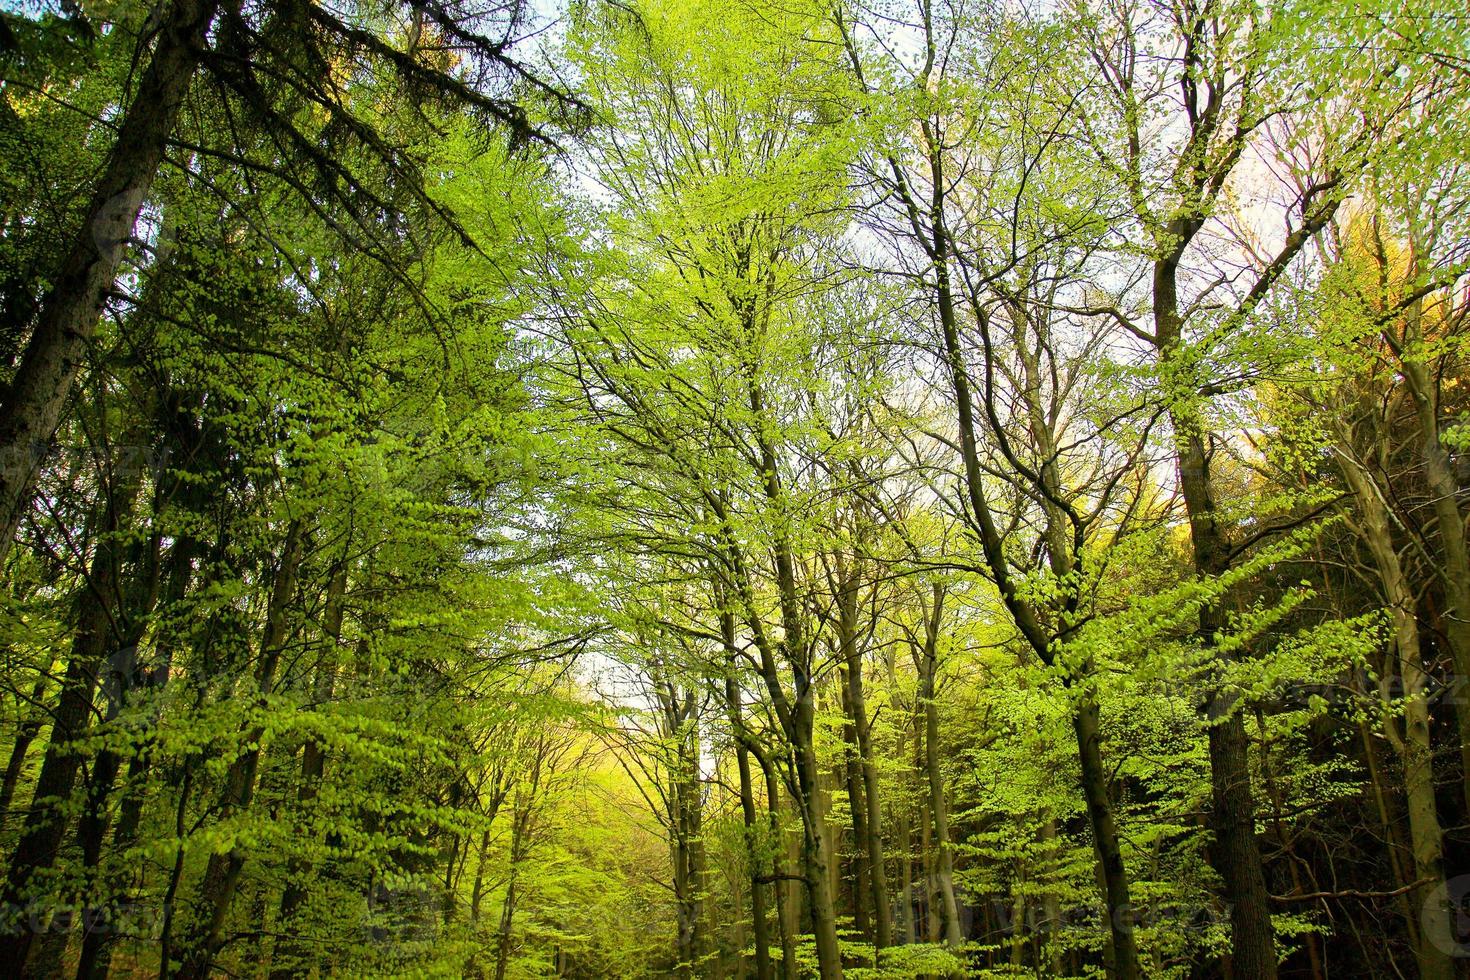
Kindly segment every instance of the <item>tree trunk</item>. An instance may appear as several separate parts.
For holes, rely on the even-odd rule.
[[[1271,808],[1272,825],[1278,846],[1285,855],[1295,895],[1305,895],[1309,890],[1302,878],[1299,866],[1302,860],[1295,850],[1293,836],[1288,830],[1283,819],[1284,801],[1274,774],[1264,713],[1258,705],[1254,711],[1260,736],[1260,760],[1263,782]],[[1302,937],[1309,964],[1311,980],[1324,980],[1324,976],[1319,945],[1320,937],[1311,932]]]
[[[953,389],[966,496],[972,528],[1004,604],[1024,641],[1043,662],[1053,663],[1052,639],[1037,610],[1023,595],[1016,582],[986,493],[970,378],[966,370],[947,262],[951,250],[941,214],[935,214],[931,254],[935,259],[936,298],[949,378]],[[1090,827],[1102,866],[1115,960],[1113,973],[1122,980],[1139,977],[1129,884],[1109,795],[1107,774],[1102,762],[1097,705],[1088,695],[1074,710],[1073,725],[1076,732]],[[1052,554],[1053,563],[1071,564],[1063,555]],[[1060,574],[1068,569],[1053,567]]]
[[[703,976],[707,951],[704,906],[704,895],[706,888],[704,851],[702,837],[702,810],[699,786],[699,741],[694,729],[693,718],[686,714],[675,734],[678,741],[678,766],[672,791],[674,814],[673,830],[676,850],[676,895],[679,905],[679,932],[681,968],[688,977]]]
[[[509,961],[512,936],[513,920],[516,904],[516,872],[513,864],[510,874],[511,875],[502,904],[502,911],[497,936],[495,980],[505,980]]]
[[[134,469],[126,472],[123,485],[111,488],[86,582],[78,596],[77,627],[52,722],[50,738],[20,838],[12,854],[1,900],[6,916],[17,916],[0,935],[0,975],[18,977],[23,973],[44,908],[30,912],[28,889],[37,875],[53,866],[68,824],[65,808],[73,793],[82,757],[73,745],[88,733],[97,681],[109,648],[115,645],[114,631],[121,618],[122,557],[117,536],[129,524],[142,475]]]
[[[113,835],[112,852],[122,857],[136,841],[142,817],[146,777],[151,764],[150,744],[146,741],[137,747],[129,763],[117,822]],[[192,578],[196,543],[191,537],[181,536],[175,540],[168,557],[169,570],[160,605],[167,610],[173,609],[185,598]],[[86,976],[90,980],[105,980],[109,972],[111,951],[119,934],[112,931],[91,931],[85,936],[79,960],[78,977]],[[155,636],[152,667],[143,679],[143,687],[151,697],[157,698],[166,686],[171,669],[175,639],[170,631],[162,630]],[[156,725],[159,706],[154,705],[148,725]]]
[[[937,917],[934,901],[929,903],[930,937],[940,937],[947,946],[956,947],[964,942],[953,875],[953,858],[941,760],[937,695],[938,648],[945,596],[942,586],[934,585],[932,591],[932,600],[926,609],[924,643],[914,653],[919,675],[918,699],[924,725],[922,767],[925,775],[927,792],[927,809],[933,828],[933,838],[924,845],[925,854],[932,853],[933,869],[930,893],[938,899]]]
[[[862,790],[861,764],[850,698],[851,684],[846,675],[848,667],[842,669],[840,701],[844,716],[842,735],[844,744],[843,759],[843,783],[850,809],[852,840],[849,881],[855,929],[871,944],[875,938],[870,907],[873,888],[871,881],[870,865],[866,843],[868,836],[867,802]]]
[[[793,747],[796,758],[798,805],[802,822],[802,854],[803,871],[818,961],[819,974],[823,980],[840,980],[843,974],[829,874],[830,856],[824,841],[820,780],[813,738],[815,714],[811,688],[808,684],[795,701],[796,738]]]
[[[831,858],[824,844],[820,778],[814,743],[815,725],[815,692],[801,600],[796,583],[796,558],[784,531],[779,531],[774,548],[777,590],[783,633],[780,649],[792,675],[793,699],[777,708],[794,755],[796,803],[802,823],[802,861],[821,980],[840,980],[843,973],[828,871]],[[765,427],[765,397],[753,372],[746,375],[747,393],[752,415],[761,425],[757,437],[765,497],[779,521],[787,501],[778,466],[776,446]],[[786,699],[767,652],[763,651],[763,670],[772,698]]]
[[[759,980],[774,980],[774,969],[770,951],[770,929],[767,912],[767,885],[763,882],[764,866],[757,858],[757,842],[759,831],[753,791],[749,751],[742,745],[736,745],[736,751],[743,824],[751,867],[750,881],[753,935],[755,954],[756,975]]]
[[[31,745],[39,732],[46,712],[43,702],[46,692],[46,681],[44,676],[37,680],[32,690],[30,712],[18,726],[11,752],[0,786],[0,829],[4,825],[14,798],[14,794]]]
[[[478,849],[478,854],[475,877],[472,891],[469,916],[471,924],[479,923],[484,893],[484,872],[490,840],[490,830],[488,826],[482,833]]]
[[[773,891],[776,902],[776,919],[781,950],[781,974],[783,979],[797,976],[795,941],[796,929],[793,922],[794,903],[791,893],[791,882],[786,872],[787,859],[784,855],[784,834],[780,815],[781,807],[780,780],[774,762],[763,753],[756,758],[761,763],[765,780],[769,829],[773,859],[771,872],[774,880]]]
[[[182,103],[203,53],[207,32],[217,6],[216,0],[172,0],[159,26],[153,50],[134,99],[120,120],[117,138],[91,196],[84,220],[42,301],[32,333],[0,410],[0,547],[0,563],[4,560],[27,506],[42,453],[54,435],[142,205],[161,164]]]
[[[1214,866],[1221,877],[1231,917],[1233,968],[1257,980],[1275,980],[1277,969],[1274,934],[1254,818],[1254,802],[1248,762],[1248,742],[1234,693],[1213,682],[1205,697],[1212,796],[1209,825],[1215,842],[1211,850]],[[1177,465],[1180,488],[1188,515],[1195,570],[1200,577],[1212,580],[1230,569],[1230,557],[1225,531],[1219,524],[1214,501],[1210,461],[1202,419],[1194,407],[1192,389],[1170,400],[1168,414],[1178,444]],[[1157,361],[1167,371],[1177,368],[1184,354],[1177,288],[1179,246],[1167,256],[1155,262],[1152,284]],[[1216,636],[1223,624],[1217,604],[1207,604],[1200,614],[1196,641],[1206,650],[1216,649]],[[1194,380],[1187,370],[1179,383],[1194,387]]]
[[[1444,893],[1443,836],[1435,796],[1428,702],[1428,678],[1423,665],[1415,599],[1393,545],[1388,510],[1371,476],[1339,449],[1339,467],[1356,499],[1359,535],[1371,555],[1391,617],[1404,701],[1402,737],[1393,738],[1402,758],[1407,813],[1416,880],[1427,880],[1420,920],[1421,934],[1415,952],[1423,980],[1450,980],[1456,973],[1451,956],[1457,947],[1450,910],[1437,895]]]
[[[1442,617],[1456,675],[1448,693],[1458,722],[1462,770],[1462,792],[1466,813],[1470,815],[1470,551],[1466,542],[1466,523],[1458,502],[1459,487],[1449,455],[1441,439],[1437,390],[1425,363],[1418,358],[1423,342],[1419,325],[1420,313],[1417,303],[1408,313],[1411,322],[1410,349],[1414,354],[1405,358],[1402,367],[1414,404],[1425,463],[1424,474],[1430,492],[1440,548],[1441,567],[1437,569],[1444,585],[1446,606]]]
[[[177,976],[182,980],[203,980],[213,971],[213,961],[222,943],[225,923],[238,887],[246,856],[237,846],[228,853],[211,855],[200,888],[195,929]],[[287,530],[280,561],[273,579],[265,629],[255,676],[257,692],[263,699],[273,690],[276,669],[289,631],[288,608],[294,596],[304,545],[304,530],[300,519],[291,522]],[[243,745],[250,746],[229,767],[220,819],[248,808],[253,801],[261,753],[260,742],[264,733],[259,725],[241,733]]]
[[[763,861],[759,859],[759,833],[750,760],[750,750],[747,746],[749,736],[744,726],[741,690],[736,678],[736,624],[733,612],[721,609],[722,638],[730,660],[724,683],[726,705],[734,738],[741,809],[747,856],[750,866],[749,878],[757,980],[774,980],[774,969],[770,954],[770,937],[766,906],[766,884],[763,879],[768,872]]]
[[[338,666],[338,651],[344,614],[348,570],[346,562],[339,561],[333,569],[324,604],[323,628],[324,640],[322,653],[316,665],[312,700],[319,707],[331,700]],[[284,980],[300,973],[308,952],[299,941],[298,933],[291,928],[291,922],[308,897],[306,880],[310,869],[306,862],[297,858],[292,860],[286,887],[283,892],[278,912],[279,932],[286,938],[276,953],[271,972],[271,980]],[[326,748],[318,739],[307,739],[302,747],[300,779],[297,792],[297,800],[306,815],[318,794],[325,768]]]
[[[1113,972],[1121,980],[1135,980],[1140,977],[1129,882],[1125,871],[1120,842],[1109,797],[1109,779],[1101,756],[1099,712],[1091,694],[1084,694],[1073,712],[1073,725],[1078,745],[1084,795],[1094,836],[1094,846],[1107,900],[1106,908],[1113,959]]]
[[[1046,957],[1038,957],[1038,965],[1045,961],[1049,966],[1051,976],[1059,977],[1063,975],[1063,951],[1062,940],[1063,928],[1061,903],[1056,884],[1050,883],[1043,894],[1043,907],[1046,918],[1045,931]],[[1054,875],[1060,872],[1057,822],[1054,817],[1048,816],[1042,826],[1042,838],[1049,847],[1050,866]]]
[[[839,641],[845,663],[846,696],[844,700],[855,741],[857,774],[861,786],[864,817],[862,832],[858,832],[856,816],[853,823],[858,845],[864,849],[872,901],[873,943],[880,950],[892,944],[892,928],[882,833],[881,803],[877,773],[873,760],[870,730],[863,681],[863,657],[857,634],[857,594],[854,581],[844,586],[839,618]],[[847,577],[855,581],[859,569],[854,566]]]
[[[934,888],[939,900],[939,919],[943,943],[955,948],[964,942],[953,875],[953,855],[940,754],[938,708],[934,696],[933,675],[928,673],[923,680],[924,690],[925,737],[924,741],[925,765],[928,793],[928,807],[933,824]]]
[[[155,531],[145,547],[135,548],[133,586],[127,590],[116,626],[123,632],[118,639],[117,653],[111,658],[103,732],[116,723],[132,691],[139,686],[138,646],[158,598],[158,571],[162,538]],[[77,835],[89,890],[108,901],[112,877],[100,873],[103,845],[109,824],[108,803],[121,768],[122,756],[118,750],[110,747],[100,750],[93,764]],[[98,954],[105,936],[114,930],[109,925],[112,910],[104,905],[85,908],[82,917],[82,951],[77,970],[77,980],[98,980]]]
[[[505,980],[509,962],[513,932],[513,920],[517,905],[517,887],[520,864],[526,858],[527,846],[526,836],[530,828],[532,800],[526,800],[523,789],[518,791],[512,817],[508,878],[497,935],[495,980]],[[535,786],[539,778],[541,761],[538,757],[533,771],[531,792],[535,793]]]
[[[898,910],[898,925],[903,945],[916,943],[917,934],[915,922],[912,857],[913,853],[913,838],[910,809],[905,799],[896,807],[897,821],[896,834],[900,849],[899,865],[900,883],[900,900]],[[899,726],[895,757],[906,766],[909,755],[907,741],[909,728],[907,724]],[[890,646],[886,659],[887,673],[891,690],[898,690],[893,651],[894,647]]]

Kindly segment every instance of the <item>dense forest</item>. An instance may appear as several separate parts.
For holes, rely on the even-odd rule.
[[[1470,18],[1461,0],[26,0],[0,7],[0,977],[882,978],[1449,978],[1470,975]]]

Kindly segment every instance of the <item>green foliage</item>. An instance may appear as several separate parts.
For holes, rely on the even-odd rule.
[[[203,975],[641,978],[751,975],[761,954],[805,977],[1104,976],[1111,913],[1100,855],[1116,846],[1144,976],[1192,977],[1239,953],[1220,831],[1221,779],[1248,801],[1277,957],[1294,968],[1388,976],[1431,961],[1417,919],[1421,885],[1462,873],[1469,733],[1451,694],[1470,663],[1455,533],[1466,525],[1470,73],[1461,13],[1446,2],[1101,4],[933,6],[641,0],[574,4],[536,40],[541,8],[267,3],[220,10],[94,333],[90,328],[53,444],[18,447],[34,490],[0,576],[5,887],[0,953],[43,973]],[[96,189],[136,90],[164,10],[93,2],[0,12],[0,396],[19,384],[66,257],[88,233]],[[534,127],[586,114],[594,124],[555,145]],[[1228,774],[1221,738],[1242,729],[1246,742]]]

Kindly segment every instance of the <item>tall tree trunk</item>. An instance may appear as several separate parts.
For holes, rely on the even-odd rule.
[[[246,856],[238,846],[225,854],[211,854],[199,892],[198,915],[178,976],[182,980],[203,980],[212,972],[214,958],[222,943],[225,923],[238,887]],[[255,679],[258,696],[265,699],[273,690],[275,675],[289,630],[288,608],[294,597],[304,546],[304,528],[300,519],[294,519],[288,526],[280,560],[274,576]],[[229,767],[221,813],[222,817],[248,809],[254,798],[264,729],[257,725],[241,733],[241,743],[249,747]]]
[[[938,911],[943,942],[950,947],[957,947],[964,941],[954,882],[953,857],[940,751],[938,707],[934,697],[933,678],[931,673],[924,678],[924,694],[925,731],[924,746],[929,811],[933,824],[934,887],[939,901]]]
[[[845,666],[844,677],[846,684],[844,703],[852,730],[857,780],[861,787],[861,800],[864,818],[861,832],[855,815],[854,828],[858,845],[865,852],[872,906],[872,940],[877,950],[892,945],[892,927],[883,848],[881,806],[877,774],[872,755],[871,736],[864,689],[862,648],[858,636],[858,579],[862,565],[854,560],[852,566],[843,570],[838,621],[839,645]]]
[[[112,844],[112,853],[122,857],[137,840],[145,796],[147,775],[152,763],[151,743],[146,740],[135,749],[129,763]],[[168,557],[169,569],[160,603],[164,610],[173,610],[183,601],[193,577],[193,564],[197,545],[192,537],[184,535],[176,538]],[[93,930],[85,935],[79,960],[78,976],[93,980],[104,980],[108,976],[112,951],[119,933],[109,930]],[[170,674],[176,637],[172,630],[162,628],[155,637],[152,666],[143,679],[143,688],[150,698],[157,699],[165,688]],[[149,727],[156,725],[160,706],[155,703],[150,706]],[[120,892],[123,884],[120,878],[117,883]],[[120,869],[119,874],[131,874]]]
[[[751,870],[750,880],[752,920],[756,973],[758,980],[774,980],[774,968],[770,951],[770,927],[767,910],[767,884],[765,880],[766,871],[764,863],[758,859],[758,839],[760,835],[753,788],[749,751],[743,744],[737,744],[736,752],[742,815]]]
[[[1458,722],[1462,775],[1462,792],[1466,813],[1470,815],[1470,549],[1466,540],[1466,521],[1459,504],[1460,487],[1440,433],[1438,386],[1422,358],[1423,346],[1420,303],[1415,303],[1407,313],[1410,326],[1408,349],[1401,368],[1413,401],[1425,464],[1424,473],[1430,494],[1440,548],[1441,566],[1437,570],[1444,586],[1446,605],[1442,618],[1454,665],[1455,679],[1448,694]]]
[[[810,650],[796,578],[796,558],[784,530],[778,530],[774,550],[777,592],[782,626],[781,651],[792,677],[793,696],[788,702],[776,673],[768,642],[762,645],[762,669],[794,756],[796,806],[802,822],[802,861],[821,980],[840,980],[843,974],[831,889],[828,877],[830,855],[824,843],[819,766],[815,749],[815,692]],[[753,366],[747,366],[745,379],[751,414],[758,421],[757,443],[759,448],[764,496],[778,522],[784,522],[787,497],[781,481],[776,445],[767,429],[764,395]],[[754,322],[746,322],[747,332],[754,335]]]
[[[913,877],[913,837],[908,808],[901,805],[898,810],[896,834],[901,848],[899,857],[900,893],[898,926],[902,944],[914,944],[917,940],[914,910]]]
[[[1372,558],[1394,627],[1394,641],[1404,701],[1401,737],[1395,734],[1391,719],[1387,728],[1401,754],[1411,848],[1417,880],[1426,882],[1420,919],[1420,940],[1415,949],[1421,977],[1425,980],[1446,980],[1457,975],[1451,955],[1457,948],[1450,909],[1445,904],[1442,831],[1435,796],[1428,702],[1428,679],[1423,664],[1416,603],[1393,544],[1387,508],[1375,481],[1341,449],[1338,453],[1339,467],[1355,497],[1360,537]]]
[[[861,762],[851,702],[851,684],[846,675],[849,668],[845,664],[842,669],[840,701],[844,716],[842,735],[844,745],[842,781],[849,804],[852,839],[849,882],[851,894],[855,928],[868,942],[874,942],[875,938],[870,907],[872,892],[870,865],[866,843],[868,835],[867,802],[862,790]]]
[[[1045,935],[1047,955],[1044,960],[1040,958],[1038,962],[1046,962],[1049,966],[1051,976],[1060,977],[1064,974],[1062,937],[1063,931],[1061,900],[1055,883],[1048,885],[1043,896],[1043,905],[1046,918]],[[1057,823],[1054,817],[1048,816],[1042,825],[1042,838],[1050,850],[1050,864],[1054,876],[1060,876],[1062,863],[1059,856]]]
[[[158,28],[151,55],[134,99],[120,119],[116,140],[94,189],[84,219],[43,300],[27,346],[0,408],[0,545],[2,563],[28,504],[41,453],[54,436],[142,205],[161,164],[182,103],[200,61],[218,0],[171,0]]]
[[[1254,711],[1260,736],[1260,762],[1263,782],[1271,808],[1271,821],[1278,846],[1286,857],[1295,895],[1305,895],[1309,890],[1302,878],[1299,863],[1303,863],[1294,846],[1294,838],[1283,821],[1284,800],[1274,773],[1264,712],[1258,705]],[[1324,980],[1324,976],[1319,945],[1320,937],[1312,932],[1303,937],[1304,948],[1308,958],[1311,980]]]
[[[672,882],[676,906],[676,961],[680,976],[691,978],[701,974],[706,951],[703,908],[705,885],[701,819],[702,805],[699,783],[699,737],[695,689],[684,687],[656,664],[650,667],[655,699],[660,713],[659,735],[672,745],[672,758],[667,760],[668,783],[662,794],[665,807],[665,822],[672,869]]]
[[[346,561],[339,561],[332,570],[324,605],[322,653],[315,667],[313,701],[319,708],[331,700],[338,668],[338,652],[344,615],[348,570]],[[282,980],[300,973],[308,954],[291,922],[308,897],[307,884],[308,864],[298,858],[293,858],[278,912],[279,931],[286,939],[276,951],[271,972],[272,980]],[[324,745],[318,739],[308,738],[302,747],[300,778],[296,799],[307,814],[318,795],[325,768],[326,753]]]
[[[987,499],[970,379],[966,369],[947,262],[951,250],[941,213],[934,213],[931,255],[935,257],[936,296],[947,367],[954,395],[966,497],[973,530],[1003,602],[1027,645],[1044,662],[1051,665],[1055,656],[1050,635],[1037,610],[1022,594],[1013,576],[1002,537]],[[1108,775],[1102,761],[1097,707],[1091,696],[1084,696],[1074,708],[1073,726],[1076,736],[1089,822],[1102,866],[1114,958],[1113,975],[1122,980],[1133,980],[1140,975],[1135,937],[1130,887],[1108,789]],[[1052,561],[1065,563],[1054,571],[1065,572],[1071,562],[1062,554],[1052,554]]]
[[[1079,749],[1083,790],[1090,823],[1094,829],[1094,845],[1099,873],[1109,902],[1104,911],[1108,917],[1113,967],[1116,976],[1130,980],[1141,976],[1138,965],[1129,882],[1125,871],[1120,842],[1109,797],[1109,779],[1101,756],[1099,711],[1094,697],[1089,692],[1081,695],[1080,703],[1074,707],[1072,721]]]
[[[929,802],[931,791],[927,784],[921,793],[918,813],[920,830],[918,851],[922,886],[920,891],[921,913],[925,943],[935,944],[943,941],[943,914],[936,914],[936,909],[942,909],[942,901],[937,900],[935,865],[935,849],[933,845],[933,831]],[[924,738],[918,740],[918,751],[920,755],[920,768],[927,774],[927,764],[924,760]]]
[[[122,634],[108,668],[107,703],[101,734],[116,723],[134,689],[139,685],[138,646],[159,596],[158,572],[162,537],[155,530],[146,544],[140,543],[133,556],[133,585],[124,597],[117,625]],[[101,872],[103,843],[109,826],[108,805],[123,760],[118,749],[104,747],[94,760],[77,835],[89,891],[105,902],[111,897],[113,879]],[[110,924],[112,910],[106,905],[93,905],[82,911],[83,953],[77,968],[77,980],[94,980],[98,964],[96,955],[104,936],[114,931]]]
[[[933,828],[933,837],[923,848],[933,861],[932,892],[938,900],[937,917],[935,903],[930,903],[930,934],[940,936],[946,945],[957,948],[964,940],[954,883],[952,846],[942,768],[937,695],[937,681],[940,629],[943,621],[945,594],[942,586],[935,584],[926,612],[923,646],[914,652],[919,675],[918,699],[924,727],[922,759],[927,791],[927,809]]]
[[[910,757],[908,743],[910,726],[915,720],[911,712],[904,725],[898,725],[895,757],[903,768],[903,789],[899,805],[895,807],[896,821],[896,838],[900,851],[898,862],[900,896],[897,909],[898,943],[913,944],[917,936],[914,911],[912,858],[913,852],[913,834],[907,788]],[[899,690],[896,667],[896,645],[888,643],[884,657],[884,663],[890,691]]]
[[[186,849],[178,845],[162,903],[162,919],[159,940],[159,980],[167,980],[173,974],[174,932],[178,918],[177,914],[178,896],[185,868]],[[176,840],[182,843],[187,833],[187,816],[196,770],[199,760],[197,755],[189,755],[184,760],[178,800],[175,806],[173,831]]]
[[[470,920],[471,924],[479,923],[484,893],[484,873],[490,840],[490,828],[488,827],[482,832],[479,845],[475,877],[472,889],[470,908]]]
[[[1246,977],[1273,980],[1277,974],[1275,939],[1254,817],[1255,810],[1248,760],[1248,741],[1235,692],[1213,681],[1205,696],[1212,797],[1209,824],[1214,840],[1211,853],[1216,871],[1220,874],[1231,916],[1233,967]],[[1180,371],[1189,390],[1170,398],[1168,413],[1178,446],[1176,458],[1180,489],[1188,517],[1196,574],[1212,580],[1229,570],[1231,559],[1225,531],[1216,514],[1205,423],[1195,406],[1195,383],[1189,370],[1178,303],[1178,262],[1189,236],[1183,226],[1174,230],[1175,248],[1154,263],[1152,286],[1157,364],[1166,372]],[[1196,641],[1206,650],[1216,650],[1216,637],[1223,624],[1218,604],[1208,603],[1200,612]],[[1223,673],[1224,662],[1217,664],[1215,674]]]
[[[1418,920],[1411,894],[1414,879],[1405,868],[1400,855],[1412,855],[1411,850],[1402,837],[1401,822],[1391,808],[1389,793],[1375,746],[1375,736],[1368,722],[1362,719],[1357,725],[1378,818],[1394,883],[1399,892],[1395,902],[1404,921],[1404,927],[1412,948],[1417,949],[1421,940]],[[1372,694],[1365,684],[1355,684],[1361,697],[1367,698]]]
[[[516,869],[513,864],[503,901],[500,921],[497,934],[495,980],[505,980],[510,957],[514,913],[516,906]]]
[[[469,921],[472,936],[477,936],[485,892],[485,873],[491,838],[491,829],[509,789],[497,775],[486,815],[486,824],[479,841],[475,874],[469,910]],[[466,967],[466,976],[483,976],[483,970],[480,964],[481,944],[474,941]]]
[[[510,957],[514,915],[517,907],[517,888],[520,865],[526,855],[526,837],[529,829],[532,801],[526,799],[523,790],[518,790],[512,817],[508,880],[503,902],[497,935],[495,980],[505,980]],[[538,758],[533,773],[532,794],[540,773],[540,761]]]
[[[724,682],[725,700],[732,732],[734,736],[741,810],[747,857],[750,865],[749,882],[757,980],[774,980],[774,967],[770,953],[770,936],[766,905],[768,872],[759,843],[760,836],[750,760],[752,742],[744,724],[741,690],[737,678],[736,618],[732,610],[727,608],[722,596],[720,616],[722,638],[729,661]]]
[[[687,712],[682,714],[675,736],[678,740],[678,764],[672,789],[673,833],[676,852],[676,896],[678,900],[679,952],[682,972],[689,977],[702,976],[708,965],[704,963],[707,952],[704,906],[704,895],[706,888],[704,851],[702,837],[702,809],[699,786],[699,741],[694,729],[692,714]]]
[[[765,781],[769,831],[771,840],[773,891],[776,903],[775,914],[781,953],[781,978],[797,976],[796,956],[792,910],[794,903],[791,898],[791,882],[788,876],[781,813],[780,779],[773,761],[765,754],[756,757],[761,762]]]
[[[799,694],[795,702],[796,728],[793,749],[796,757],[797,801],[802,823],[802,842],[801,851],[806,891],[818,961],[819,974],[823,980],[840,980],[843,974],[829,874],[830,855],[824,840],[824,818],[820,797],[820,778],[814,742],[815,709],[809,682],[806,689]]]
[[[65,808],[73,793],[82,757],[75,744],[88,733],[97,680],[110,648],[114,648],[117,638],[114,631],[121,618],[122,572],[122,548],[117,536],[130,522],[142,478],[135,468],[124,472],[121,484],[110,488],[88,575],[77,601],[77,627],[52,722],[51,734],[20,838],[12,854],[0,904],[7,916],[17,916],[0,935],[0,976],[21,977],[36,935],[37,917],[26,908],[33,879],[53,865],[68,825]]]

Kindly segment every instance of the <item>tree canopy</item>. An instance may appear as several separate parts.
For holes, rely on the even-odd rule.
[[[0,13],[0,975],[20,977],[411,976],[623,978],[1456,978],[1470,960],[1470,29],[1450,0],[1058,0],[823,0],[243,0],[39,0]]]

